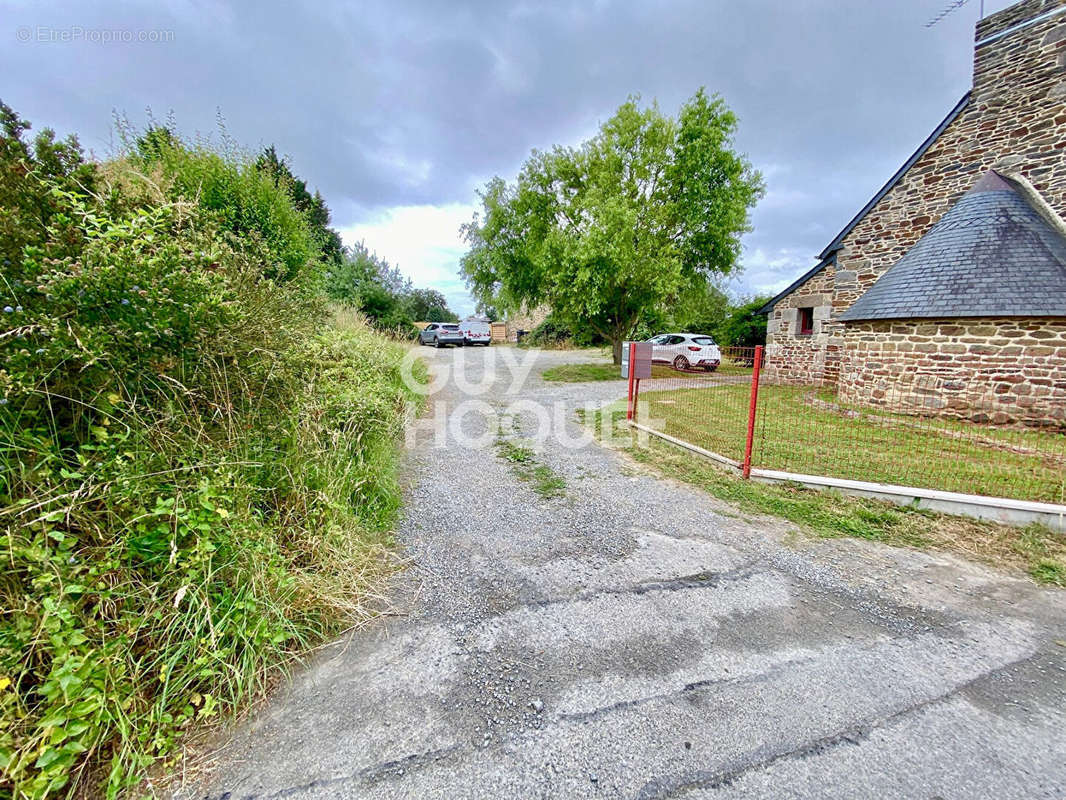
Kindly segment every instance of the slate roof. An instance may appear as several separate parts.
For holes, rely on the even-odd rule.
[[[1066,233],[1061,222],[1033,204],[1014,184],[989,170],[922,238],[839,318],[844,321],[916,318],[1066,316]]]
[[[870,200],[848,223],[819,255],[819,262],[785,289],[777,294],[755,313],[764,314],[769,313],[778,301],[789,294],[835,261],[835,254],[840,248],[844,239],[903,177],[907,172],[935,142],[944,131],[962,112],[970,102],[972,92],[968,91],[934,130],[919,146],[904,163]]]

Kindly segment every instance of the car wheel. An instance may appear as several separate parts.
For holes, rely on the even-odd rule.
[[[684,355],[679,355],[674,359],[673,364],[674,369],[678,371],[686,371],[691,367],[688,360]]]
[[[441,346],[441,344],[438,337],[434,337],[433,341],[433,345],[434,347],[439,349]]]

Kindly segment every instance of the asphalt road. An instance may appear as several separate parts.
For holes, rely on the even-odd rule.
[[[406,508],[398,535],[410,564],[392,586],[392,614],[332,645],[202,759],[212,768],[176,791],[186,798],[895,798],[1061,798],[1066,796],[1066,594],[945,556],[845,540],[816,541],[792,534],[784,522],[746,517],[691,487],[645,474],[621,453],[580,440],[572,410],[584,403],[617,399],[622,383],[550,385],[536,377],[548,365],[583,358],[573,354],[541,353],[524,381],[503,360],[519,350],[423,351],[441,376],[463,361],[465,383],[451,378],[437,395],[408,454]],[[552,435],[536,446],[538,461],[566,480],[564,496],[545,499],[501,457],[495,443],[500,437],[523,443],[552,427]],[[514,420],[495,416],[521,398]],[[435,422],[450,426],[440,438],[431,430]],[[480,450],[460,442],[481,437]]]

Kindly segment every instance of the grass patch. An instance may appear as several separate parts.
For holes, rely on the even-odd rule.
[[[1059,503],[1066,499],[1066,433],[996,428],[963,421],[925,418],[836,405],[832,390],[814,390],[808,387],[764,386],[760,390],[760,405],[753,463],[762,468],[986,495]],[[750,392],[748,385],[720,385],[701,388],[641,392],[651,419],[663,420],[663,432],[739,461],[743,454]]]
[[[508,440],[501,440],[498,444],[498,451],[501,457],[505,460],[513,464],[527,464],[534,461],[535,455],[534,451],[530,448],[516,444],[512,441]]]
[[[620,375],[620,367],[613,364],[564,364],[547,369],[542,374],[543,380],[551,382],[587,382],[617,380],[623,380]]]
[[[1029,572],[1033,579],[1039,583],[1051,584],[1062,587],[1066,587],[1066,565],[1053,559],[1049,559],[1045,558],[1038,561],[1030,567]]]
[[[552,367],[541,373],[543,380],[551,382],[571,382],[626,381],[621,376],[621,367],[613,364],[592,363],[590,364],[566,364]],[[713,374],[698,370],[683,372],[676,370],[669,366],[656,364],[652,368],[652,379],[683,378],[687,376],[704,377],[711,375],[738,375],[751,374],[752,369],[724,362]]]
[[[542,497],[547,499],[564,496],[567,483],[564,478],[553,471],[549,466],[538,461],[534,450],[508,439],[498,439],[497,450],[499,456],[512,465],[512,470],[519,479],[532,484],[533,490]]]
[[[1021,528],[937,513],[908,506],[895,506],[885,501],[847,496],[836,492],[811,490],[796,484],[763,484],[743,479],[715,465],[710,461],[652,436],[646,447],[634,444],[625,451],[636,461],[660,473],[703,489],[743,511],[771,515],[791,521],[807,532],[820,537],[855,537],[897,546],[947,551],[1002,568],[1026,572],[1038,583],[1066,586],[1066,538],[1037,524]],[[628,433],[623,411],[608,409],[584,420],[599,434],[606,430],[624,438]]]

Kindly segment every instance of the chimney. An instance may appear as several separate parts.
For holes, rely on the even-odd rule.
[[[1025,0],[979,21],[976,30],[973,87],[973,98],[978,106],[1016,105],[1024,107],[1046,100],[1066,101],[1066,0]]]

